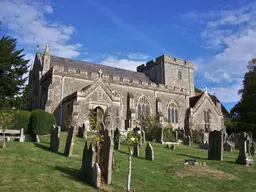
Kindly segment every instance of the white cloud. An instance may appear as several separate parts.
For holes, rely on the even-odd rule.
[[[45,5],[44,8],[47,13],[52,14],[53,12],[53,8],[49,5]]]
[[[75,30],[73,26],[63,24],[57,21],[52,21],[48,20],[45,16],[45,12],[49,13],[51,10],[49,4],[47,8],[42,10],[40,5],[33,3],[33,1],[21,0],[12,0],[8,1],[6,0],[2,0],[0,3],[0,20],[2,20],[4,27],[7,27],[10,32],[14,33],[14,37],[18,38],[20,44],[21,43],[27,45],[36,47],[37,43],[41,47],[45,46],[46,42],[51,42],[51,52],[55,55],[66,57],[76,57],[80,54],[79,50],[82,45],[78,43],[76,44],[70,44],[67,42],[71,37]]]
[[[129,70],[136,71],[137,66],[141,65],[141,64],[145,63],[145,61],[141,61],[129,59],[121,58],[115,56],[107,55],[109,56],[105,56],[105,58],[101,61],[99,62],[102,64],[114,67],[125,69]]]
[[[137,52],[132,52],[128,54],[127,57],[132,60],[146,60],[151,56]]]
[[[253,3],[233,8],[230,7],[226,9],[218,9],[203,13],[191,12],[184,15],[185,19],[197,24],[201,30],[200,36],[205,44],[202,46],[213,51],[211,56],[203,57],[196,59],[195,62],[198,75],[206,82],[204,83],[215,87],[209,89],[215,90],[217,96],[219,95],[224,102],[238,101],[240,97],[238,96],[237,91],[242,88],[242,84],[237,82],[242,78],[247,69],[248,61],[255,57],[256,49],[256,2]]]

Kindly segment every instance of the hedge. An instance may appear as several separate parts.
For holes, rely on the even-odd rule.
[[[24,133],[26,133],[27,132],[30,119],[30,112],[25,110],[17,110],[15,114],[15,118],[11,127],[9,127],[9,129],[16,130],[20,130],[22,128],[24,129]]]
[[[56,124],[56,120],[54,116],[54,115],[51,114],[45,111],[40,109],[36,109],[31,112],[29,127],[29,133],[33,134],[34,135],[42,135],[51,133],[52,125]]]

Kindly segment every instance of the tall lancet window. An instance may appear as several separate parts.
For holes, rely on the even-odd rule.
[[[149,100],[146,96],[142,96],[138,101],[137,108],[138,106],[138,119],[142,118],[140,117],[145,117],[150,115],[150,104]]]
[[[204,117],[205,131],[208,132],[210,131],[210,120],[211,116],[210,112],[211,114],[210,110],[205,110],[204,113]]]
[[[167,116],[168,118],[168,122],[173,123],[178,123],[179,121],[179,112],[178,112],[179,110],[177,104],[176,104],[173,102],[171,102],[168,106],[168,112]]]

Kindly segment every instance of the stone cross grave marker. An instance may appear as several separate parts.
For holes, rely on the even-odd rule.
[[[222,161],[223,159],[223,133],[224,132],[215,130],[209,133],[209,141],[208,158],[210,160],[217,160]]]
[[[59,151],[60,139],[60,134],[61,130],[60,126],[53,125],[52,127],[50,139],[50,150],[54,152],[58,152]]]
[[[247,133],[246,132],[242,132],[241,134],[240,132],[239,143],[239,153],[238,157],[236,161],[236,163],[245,165],[249,166],[253,166],[253,162],[254,163],[253,159],[248,158],[246,153],[247,145],[246,147],[247,143],[248,139],[249,141],[249,137]]]
[[[67,136],[65,148],[64,155],[69,157],[72,156],[73,150],[74,148],[75,134],[76,127],[75,126],[71,126],[73,127],[68,128],[68,134]]]
[[[146,159],[149,160],[153,161],[154,159],[154,152],[153,148],[150,143],[148,143],[145,149],[145,151]]]

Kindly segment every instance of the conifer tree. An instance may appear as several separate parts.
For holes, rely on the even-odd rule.
[[[16,48],[17,40],[8,36],[3,36],[0,40],[0,108],[3,107],[15,107],[15,102],[17,105],[17,98],[21,99],[20,97],[23,93],[25,89],[25,85],[24,84],[27,78],[25,75],[28,71],[28,67],[27,65],[29,61],[24,58],[25,54],[23,53],[24,49],[18,49]]]

